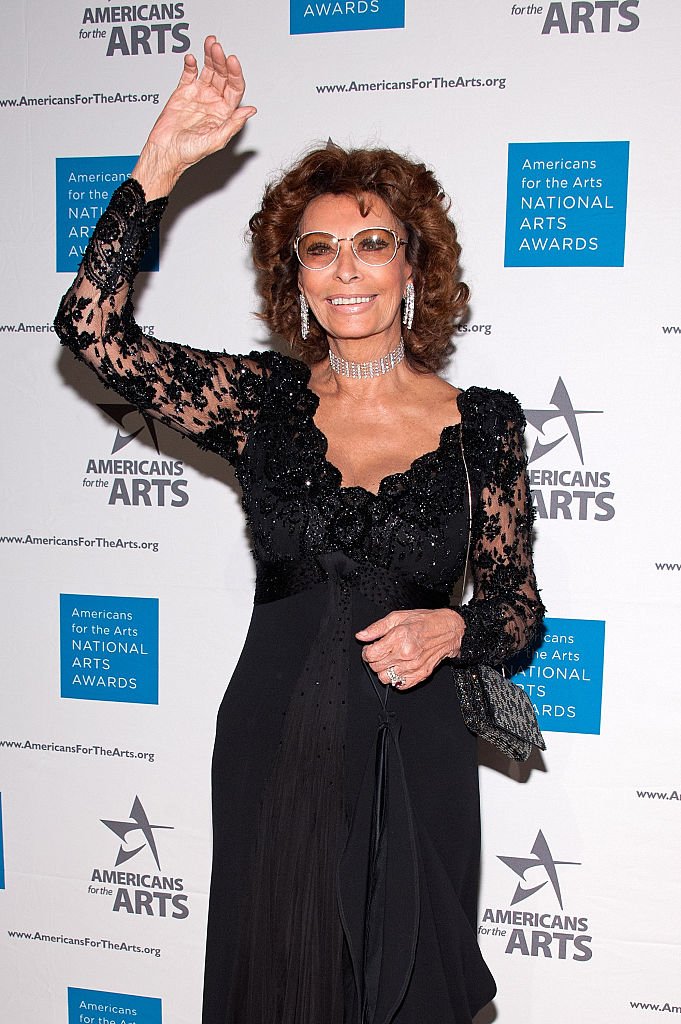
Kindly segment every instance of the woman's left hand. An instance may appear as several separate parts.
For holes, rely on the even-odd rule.
[[[361,655],[384,685],[392,684],[402,690],[410,688],[430,676],[441,660],[458,655],[465,626],[463,619],[453,608],[417,609],[392,612],[357,633],[357,639],[366,643]],[[395,677],[402,677],[404,683],[394,683]]]

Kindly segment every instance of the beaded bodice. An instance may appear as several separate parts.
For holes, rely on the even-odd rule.
[[[472,481],[472,537],[473,599],[460,610],[466,622],[462,658],[499,662],[534,640],[543,611],[535,583],[531,554],[532,511],[527,482],[522,436],[523,414],[515,398],[503,392],[471,387],[458,396],[461,423],[443,428],[437,448],[418,457],[406,471],[384,477],[376,494],[359,487],[343,487],[340,471],[328,461],[326,439],[313,420],[319,399],[309,388],[310,370],[304,363],[275,352],[253,352],[246,356],[210,352],[158,340],[143,334],[133,318],[132,284],[151,232],[166,206],[165,199],[146,204],[141,186],[132,178],[118,188],[96,228],[75,281],[62,300],[55,324],[62,341],[125,399],[230,461],[235,466],[251,531],[256,565],[294,564],[337,551],[435,590],[449,591],[463,572],[468,538],[468,498],[461,454],[462,442]]]

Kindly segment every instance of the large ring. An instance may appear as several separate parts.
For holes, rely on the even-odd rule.
[[[391,666],[386,669],[390,684],[394,687],[399,688],[399,686],[406,682],[406,678],[398,674],[394,666]]]

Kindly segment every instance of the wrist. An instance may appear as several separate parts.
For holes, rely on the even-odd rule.
[[[465,628],[465,621],[456,609],[450,608],[446,608],[450,622],[450,627],[451,631],[450,638],[450,645],[447,657],[454,658],[458,657],[460,653],[461,644]]]
[[[168,196],[179,179],[184,169],[172,164],[165,153],[152,143],[146,142],[131,174],[143,188],[146,201],[150,202],[156,199]]]

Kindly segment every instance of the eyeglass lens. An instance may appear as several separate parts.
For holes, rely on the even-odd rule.
[[[395,257],[397,242],[394,236],[389,230],[381,228],[371,228],[359,231],[352,238],[353,251],[360,260],[369,265],[379,266],[388,263]],[[298,255],[301,263],[309,269],[322,269],[330,265],[336,257],[341,243],[333,234],[321,231],[305,233],[298,241]]]

